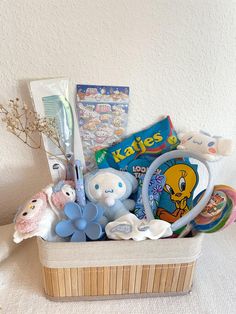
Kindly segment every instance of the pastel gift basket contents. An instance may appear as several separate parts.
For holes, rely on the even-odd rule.
[[[203,132],[177,133],[169,116],[163,118],[150,127],[124,137],[128,113],[129,87],[124,87],[77,85],[77,110],[68,102],[67,80],[54,80],[36,81],[31,83],[32,95],[37,111],[32,113],[34,120],[27,130],[38,133],[43,136],[52,182],[22,205],[15,216],[15,231],[13,237],[16,244],[30,237],[37,236],[39,255],[42,266],[43,285],[46,296],[53,300],[68,300],[140,297],[159,295],[183,294],[191,291],[196,263],[201,251],[203,233],[210,233],[222,230],[234,222],[236,218],[236,192],[234,188],[223,185],[215,185],[211,163],[232,153],[233,147],[232,140],[211,136]],[[85,165],[78,155],[78,129],[85,155]],[[12,108],[12,115],[19,100]],[[40,117],[43,112],[47,117]]]

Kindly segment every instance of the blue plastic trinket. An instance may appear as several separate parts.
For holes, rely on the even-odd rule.
[[[103,214],[103,209],[99,207],[92,203],[88,203],[82,208],[76,203],[70,202],[65,205],[64,210],[65,215],[69,219],[60,221],[56,226],[55,230],[58,235],[63,238],[71,237],[70,240],[72,242],[84,242],[88,239],[89,240],[97,240],[101,238],[104,234],[101,224],[99,222]]]

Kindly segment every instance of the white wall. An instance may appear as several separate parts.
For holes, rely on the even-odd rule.
[[[128,132],[137,131],[142,127],[152,123],[163,114],[170,114],[176,128],[184,126],[207,130],[213,134],[236,138],[236,1],[202,0],[194,1],[186,0],[73,0],[0,0],[0,79],[1,83],[0,103],[19,95],[25,102],[30,100],[25,80],[36,78],[64,76],[70,77],[73,83],[109,84],[129,85],[131,89],[131,100]],[[0,122],[0,223],[6,222],[20,203],[44,186],[49,180],[46,160],[44,154],[27,148],[12,135],[6,132]],[[236,154],[218,163],[216,167],[216,183],[224,183],[236,186]]]

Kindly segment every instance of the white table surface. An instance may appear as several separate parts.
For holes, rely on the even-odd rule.
[[[65,314],[82,313],[130,313],[154,313],[163,314],[167,313],[182,314],[231,314],[236,313],[236,224],[223,231],[218,233],[206,236],[203,242],[202,254],[198,261],[194,279],[194,285],[191,293],[183,296],[154,298],[99,301],[59,302],[54,302],[47,300],[44,296],[42,287],[40,266],[38,256],[37,247],[35,239],[28,240],[17,248],[13,254],[5,261],[0,266],[0,314],[11,314],[44,314],[51,313],[56,314],[61,313]]]

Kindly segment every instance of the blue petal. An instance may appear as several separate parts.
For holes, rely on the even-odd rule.
[[[84,218],[88,221],[92,221],[96,219],[98,214],[98,210],[96,206],[92,203],[86,203],[88,204],[84,207],[83,212],[83,218]]]
[[[82,211],[80,207],[77,203],[71,202],[70,202],[66,204],[64,208],[64,212],[65,214],[68,218],[73,220],[74,219],[83,217],[82,216]]]
[[[73,242],[85,242],[86,240],[86,236],[84,232],[82,231],[76,231],[72,236],[70,241]]]
[[[98,223],[90,222],[87,226],[85,230],[86,235],[92,240],[96,240],[100,238],[103,232],[102,233],[102,228]]]
[[[56,226],[55,228],[55,232],[61,237],[67,237],[71,235],[72,235],[75,230],[75,229],[71,221],[65,220],[64,221],[60,221]]]

